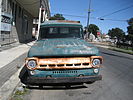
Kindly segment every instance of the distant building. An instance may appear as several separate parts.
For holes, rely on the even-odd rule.
[[[110,41],[110,36],[106,34],[105,36],[104,36],[106,41]]]
[[[102,41],[105,42],[111,42],[110,36],[107,34],[103,34],[102,37]]]
[[[34,29],[34,27],[36,31],[39,25],[35,26],[35,20],[38,20],[38,24],[43,21],[48,20],[50,16],[50,11],[49,0],[0,0],[0,45],[3,45],[12,43],[17,42],[24,43],[28,41],[31,41],[33,36],[32,32]]]

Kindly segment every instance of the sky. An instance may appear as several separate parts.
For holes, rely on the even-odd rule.
[[[91,4],[90,23],[88,24],[94,24],[98,26],[102,32],[103,33],[107,34],[109,29],[116,28],[116,27],[122,29],[127,35],[127,28],[128,24],[126,20],[130,20],[128,19],[133,18],[133,0],[91,0]],[[85,27],[87,25],[87,21],[89,5],[89,0],[48,0],[50,1],[51,11],[51,16],[58,13],[63,15],[67,20],[71,20],[80,21],[83,26]],[[106,20],[101,20],[97,19],[100,17],[105,19]],[[118,11],[119,12],[112,14],[110,13],[116,12],[114,11]],[[74,15],[75,16],[70,16],[70,15]],[[109,16],[104,16],[104,15],[108,15]],[[120,9],[124,9],[126,10],[122,10]],[[117,21],[115,21],[113,20],[117,20]],[[120,21],[118,21],[118,20],[122,20]],[[127,9],[124,8],[129,8]],[[120,11],[117,10],[120,10],[122,11]]]

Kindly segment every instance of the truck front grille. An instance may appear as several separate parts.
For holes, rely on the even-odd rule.
[[[71,67],[80,66],[78,67],[83,66],[89,66],[89,63],[81,63],[79,64],[50,64],[44,65],[40,65],[40,67]]]
[[[53,58],[39,59],[38,64],[39,64],[38,68],[43,69],[68,69],[83,68],[91,68],[91,64],[90,63],[91,61],[89,57],[75,57],[71,58]]]

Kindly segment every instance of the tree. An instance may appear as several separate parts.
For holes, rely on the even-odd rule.
[[[65,20],[65,19],[62,14],[55,14],[54,16],[50,17],[49,21],[50,20]]]
[[[99,27],[94,24],[90,24],[88,28],[88,32],[93,34],[93,36],[94,34],[96,38],[97,37],[97,33],[99,29]]]
[[[130,25],[133,25],[133,18],[130,18],[128,21],[129,26]]]
[[[112,29],[108,31],[108,35],[112,38],[116,37],[118,40],[122,39],[125,33],[122,29],[118,28],[112,28]]]
[[[133,18],[131,18],[130,20],[129,18],[128,25],[130,26],[127,27],[128,33],[129,34],[133,35]]]
[[[132,49],[133,51],[133,18],[131,18],[128,20],[128,24],[129,26],[127,28],[128,32],[127,30],[128,34],[128,40],[131,41]]]

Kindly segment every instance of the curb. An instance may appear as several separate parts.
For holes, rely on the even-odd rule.
[[[111,47],[107,46],[94,44],[95,46],[105,48],[109,49]]]
[[[128,54],[133,55],[133,51],[131,52],[126,51],[117,49],[118,48],[109,48],[107,49],[111,50],[124,53]]]

